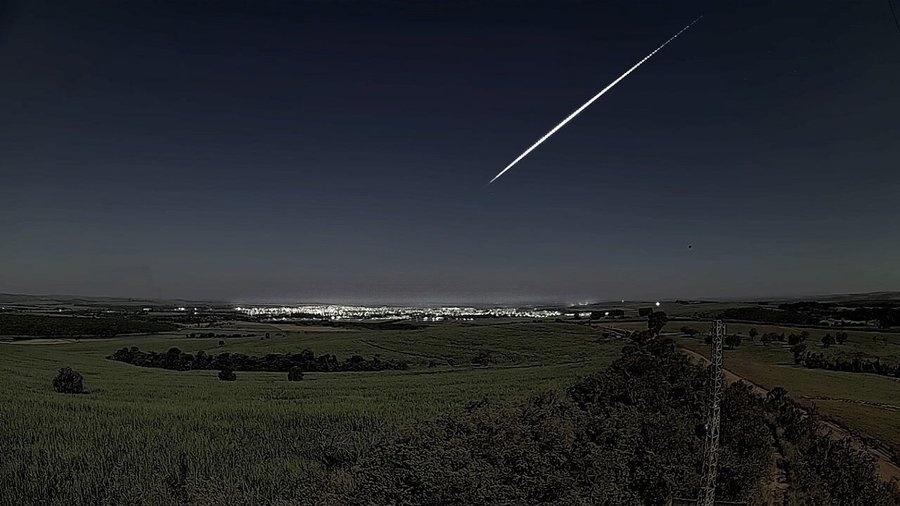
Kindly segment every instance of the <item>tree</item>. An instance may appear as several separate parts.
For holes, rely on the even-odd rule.
[[[83,378],[80,374],[69,367],[65,367],[60,369],[53,381],[53,386],[56,391],[60,393],[74,393],[72,394],[84,393]]]
[[[831,345],[835,343],[835,339],[830,333],[826,333],[825,336],[822,337],[821,342],[823,346],[823,347],[827,348],[831,346]]]
[[[748,332],[749,338],[750,336],[751,341],[754,341],[758,334],[758,332],[756,328],[750,328]]]
[[[288,372],[288,381],[299,381],[303,380],[304,375],[302,369],[298,366],[293,366]]]
[[[648,329],[654,336],[658,336],[661,331],[664,327],[668,321],[666,313],[661,311],[659,312],[651,312],[648,317]]]
[[[725,336],[724,340],[724,344],[728,346],[731,349],[733,349],[740,345],[742,340],[740,335],[734,334],[730,334]]]
[[[219,371],[218,378],[223,381],[236,381],[236,375],[234,371],[226,368]]]
[[[837,332],[835,337],[837,344],[842,345],[846,342],[848,336],[847,332],[843,331],[839,331],[841,332]]]
[[[803,343],[794,344],[790,349],[793,355],[795,364],[800,364],[800,363],[807,348],[807,345]]]
[[[482,350],[476,356],[472,358],[471,363],[478,365],[490,365],[493,361],[490,351]]]

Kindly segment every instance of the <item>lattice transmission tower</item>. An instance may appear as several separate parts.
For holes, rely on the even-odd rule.
[[[720,320],[715,320],[710,330],[712,335],[711,354],[712,378],[705,444],[703,467],[701,475],[701,482],[697,504],[704,506],[713,506],[715,499],[715,489],[719,456],[720,410],[723,382],[723,344],[725,333],[725,324]]]

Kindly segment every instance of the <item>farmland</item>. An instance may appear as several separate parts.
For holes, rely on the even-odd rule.
[[[506,402],[542,389],[567,386],[586,373],[602,368],[619,354],[620,342],[598,339],[598,333],[584,326],[563,324],[508,323],[500,325],[444,325],[404,331],[303,332],[252,324],[244,331],[270,332],[270,338],[203,339],[185,338],[183,333],[95,340],[53,340],[45,344],[0,344],[0,455],[0,480],[13,486],[1,488],[0,503],[20,503],[43,497],[54,503],[138,502],[165,503],[172,497],[171,485],[182,469],[189,469],[192,489],[214,503],[216,497],[239,497],[250,503],[303,494],[303,486],[331,463],[349,461],[402,426],[414,425],[479,400]],[[302,382],[289,383],[283,373],[238,373],[237,382],[219,382],[214,371],[174,371],[137,367],[105,359],[125,345],[160,352],[176,346],[185,352],[209,351],[254,354],[297,352],[306,348],[344,358],[357,353],[411,362],[409,371],[309,373]],[[68,365],[84,375],[87,395],[57,395],[49,385],[57,369]],[[482,351],[491,356],[489,365],[473,365],[472,358]],[[243,327],[238,323],[223,326],[220,333]]]
[[[176,324],[178,331],[97,339],[63,333],[47,338],[18,336],[0,343],[0,480],[11,485],[0,489],[0,503],[98,504],[365,503],[371,492],[385,502],[442,497],[448,502],[532,502],[546,496],[559,503],[600,494],[628,502],[692,496],[698,488],[707,375],[665,346],[666,338],[673,337],[681,348],[706,354],[702,333],[708,322],[684,317],[666,324],[659,339],[622,334],[647,329],[647,321],[573,319],[493,319],[426,323],[239,320],[225,308],[194,314],[159,313],[148,321]],[[854,447],[817,439],[816,431],[799,422],[792,403],[817,411],[892,453],[897,447],[896,380],[883,376],[810,369],[793,364],[787,344],[750,339],[750,329],[773,334],[799,332],[798,328],[733,322],[728,332],[744,336],[744,342],[726,354],[727,368],[765,388],[785,387],[794,401],[764,401],[737,387],[729,388],[723,422],[724,462],[718,485],[730,499],[826,501],[838,494],[862,494],[883,505],[887,497]],[[896,333],[851,328],[839,350],[892,360],[899,356]],[[403,364],[383,370],[354,369],[343,365],[324,373],[315,362],[294,362],[306,368],[301,381],[289,381],[284,368],[264,370],[282,357],[334,355],[334,364]],[[83,374],[86,394],[60,394],[50,382],[63,366]],[[212,358],[240,364],[234,381],[219,381]],[[847,473],[865,477],[857,488],[827,485]],[[826,330],[804,327],[810,349],[818,350]],[[518,466],[528,467],[530,486],[521,488]],[[73,310],[84,316],[62,316],[54,325],[85,317],[90,308]],[[657,454],[640,449],[665,444],[669,450]],[[123,316],[144,318],[143,311],[125,308]],[[785,479],[771,473],[779,466],[792,470]],[[702,332],[693,338],[681,333],[686,325]],[[455,482],[435,478],[453,472]]]

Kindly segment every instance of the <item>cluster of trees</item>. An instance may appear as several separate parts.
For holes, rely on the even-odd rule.
[[[844,319],[858,321],[875,321],[880,328],[886,329],[891,327],[900,325],[900,307],[859,307],[839,313],[838,316]]]
[[[768,332],[761,335],[760,340],[765,346],[771,342],[786,343],[791,346],[806,342],[810,336],[809,332],[804,330],[798,333],[791,333],[787,335],[783,332],[782,333]],[[840,331],[833,336],[829,333],[822,337],[822,344],[827,347],[835,343],[842,344],[847,341],[848,333]]]
[[[297,366],[301,371],[312,372],[363,371],[396,370],[409,368],[406,362],[391,360],[384,360],[377,356],[367,359],[358,355],[354,355],[342,361],[332,354],[315,355],[311,350],[306,349],[299,353],[277,354],[268,354],[264,356],[250,356],[239,353],[208,354],[202,350],[194,354],[182,352],[179,348],[172,347],[166,353],[144,352],[135,347],[120,349],[107,358],[143,367],[151,367],[184,371],[189,370],[217,370],[287,372]]]
[[[876,374],[900,378],[900,363],[891,363],[883,362],[877,357],[849,356],[841,353],[837,354],[827,354],[808,351],[806,345],[801,343],[791,348],[795,364],[802,365],[807,368],[825,369],[838,371]]]
[[[846,342],[848,336],[846,332],[840,331],[838,333],[837,331],[833,337],[831,333],[826,333],[821,340],[823,347],[827,348],[835,344],[842,345]]]
[[[662,504],[674,497],[696,497],[699,486],[709,374],[675,351],[672,341],[653,338],[626,347],[621,358],[609,368],[579,382],[566,391],[547,391],[518,405],[475,403],[462,412],[445,416],[435,423],[411,428],[392,441],[383,442],[353,465],[355,476],[339,501],[355,504],[596,504]],[[744,501],[759,495],[770,464],[772,435],[760,413],[763,400],[750,395],[749,387],[735,386],[726,389],[722,418],[722,454],[717,498]]]
[[[15,338],[50,337],[74,337],[78,336],[95,337],[112,337],[120,334],[139,333],[150,333],[170,331],[179,328],[175,324],[168,322],[121,317],[103,317],[59,316],[28,314],[14,314],[2,313],[0,317],[0,335],[9,335]]]
[[[844,320],[866,322],[874,321],[879,327],[884,328],[900,325],[900,302],[894,301],[865,301],[842,303],[827,303],[803,301],[801,302],[780,304],[778,308],[783,311],[794,312],[801,312],[819,320],[826,319]],[[844,306],[855,306],[849,308]]]
[[[900,492],[895,485],[882,482],[878,477],[873,460],[863,448],[860,442],[849,438],[837,439],[820,430],[820,421],[816,415],[808,412],[789,397],[783,388],[775,387],[766,397],[766,414],[778,444],[787,458],[785,468],[790,484],[784,504],[863,504],[877,506],[900,504]]]
[[[754,306],[729,308],[720,313],[719,317],[724,319],[739,320],[770,323],[777,324],[790,324],[809,325],[819,323],[820,318],[809,314],[794,310],[784,309],[777,309]]]
[[[342,489],[333,492],[335,501],[356,504],[608,504],[665,504],[675,498],[697,498],[701,470],[710,375],[707,370],[688,361],[668,339],[648,338],[626,346],[621,357],[607,369],[582,380],[564,392],[549,391],[516,405],[471,404],[464,412],[447,415],[434,423],[410,428],[392,440],[381,443],[350,466],[354,479],[342,481]],[[727,387],[722,401],[720,467],[717,478],[717,499],[757,503],[768,498],[774,447],[788,447],[786,468],[790,476],[792,504],[895,504],[896,491],[878,481],[870,461],[851,445],[816,434],[814,419],[801,410],[781,390],[764,399],[753,394],[750,385],[738,382]]]
[[[723,339],[723,344],[730,349],[734,349],[739,346],[740,346],[743,341],[743,337],[738,334],[726,334]],[[704,337],[704,342],[707,344],[711,344],[713,338],[710,334]]]

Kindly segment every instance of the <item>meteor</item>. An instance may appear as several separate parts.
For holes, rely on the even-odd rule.
[[[570,121],[617,84],[655,54],[702,18],[702,16],[699,16],[646,56],[595,95],[580,107],[573,112],[522,153],[488,182],[488,186],[496,180],[551,136]]]

